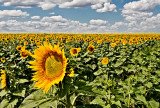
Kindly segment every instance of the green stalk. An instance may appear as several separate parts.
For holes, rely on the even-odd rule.
[[[70,100],[70,91],[68,91],[66,95],[66,108],[72,108],[72,106]]]

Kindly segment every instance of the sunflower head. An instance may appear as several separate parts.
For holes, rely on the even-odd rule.
[[[94,52],[95,48],[92,44],[90,44],[87,49],[90,53]]]
[[[109,61],[107,57],[104,57],[102,60],[102,64],[108,64]]]
[[[121,42],[123,43],[121,44],[126,45],[127,43],[127,41],[125,40]]]
[[[16,49],[19,51],[21,51],[22,47],[21,46],[17,46]]]
[[[0,76],[1,80],[1,86],[2,84],[1,89],[3,89],[6,85],[6,72],[5,71],[1,69],[1,78]]]
[[[30,56],[30,52],[26,50],[22,50],[20,55],[21,55],[22,58],[27,58],[28,56],[29,54]]]
[[[78,54],[81,50],[81,48],[71,48],[70,51],[71,55],[75,56],[79,55]]]
[[[111,47],[115,47],[116,45],[116,43],[111,43]]]
[[[29,62],[32,66],[29,67],[33,69],[32,70],[36,71],[36,72],[31,80],[36,82],[37,83],[33,86],[41,89],[43,89],[44,94],[45,93],[49,90],[51,86],[55,84],[59,84],[59,82],[63,80],[64,77],[66,72],[67,60],[64,53],[64,50],[61,51],[59,47],[59,45],[54,45],[54,47],[49,43],[44,42],[44,45],[40,46],[36,49],[34,51],[34,55],[32,55],[33,59],[34,57],[35,59],[36,60]]]
[[[1,59],[1,63],[2,61],[4,64],[5,60],[5,57],[2,57]]]
[[[72,67],[70,70],[70,73],[68,75],[69,77],[73,77],[74,75],[74,71]]]
[[[24,45],[28,45],[28,42],[26,41],[25,40]]]

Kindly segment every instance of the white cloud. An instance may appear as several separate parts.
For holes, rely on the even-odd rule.
[[[40,19],[40,16],[32,16],[31,19]]]
[[[28,7],[26,8],[31,7],[39,5],[37,4],[42,0],[20,0],[22,1],[18,0],[0,0],[0,2],[4,2],[4,4],[2,5],[7,6],[20,6],[21,7],[22,5],[23,8]]]
[[[50,17],[43,17],[41,21],[52,22],[66,22],[68,20],[66,19],[61,16],[52,16]]]
[[[57,5],[50,2],[40,2],[39,4],[39,8],[40,7],[44,10],[48,10],[52,9]]]
[[[78,7],[83,7],[91,5],[91,4],[90,0],[84,0],[86,1],[78,0],[74,0],[70,2],[66,2],[59,5],[60,8],[65,8]]]
[[[112,29],[118,29],[123,26],[127,26],[127,23],[121,22],[114,22],[116,23],[112,25],[111,28]]]
[[[9,17],[26,17],[30,15],[26,12],[22,12],[21,10],[0,10],[0,18]]]
[[[84,0],[82,3],[82,0],[72,0],[74,1],[67,2],[60,4],[59,5],[60,8],[75,8],[82,7],[91,6],[92,9],[96,9],[97,12],[112,12],[110,11],[116,12],[116,5],[114,4],[109,3],[112,1],[110,0]],[[104,4],[104,8],[103,6]]]
[[[89,6],[92,8],[90,9],[96,9],[97,12],[106,12],[111,11],[116,12],[116,6],[115,4],[111,4],[111,1],[113,0],[0,0],[0,2],[2,2],[4,6],[15,6],[17,8],[31,8],[36,6],[40,7],[44,10],[49,10],[55,8],[57,6],[59,6],[61,8],[79,8]]]
[[[153,12],[151,12],[156,6],[160,5],[160,0],[138,0],[140,1],[136,1],[130,2],[124,5],[124,7],[122,11],[122,15],[124,16],[126,20],[131,21],[138,21],[145,20],[153,15]]]
[[[112,12],[117,12],[116,7],[116,5],[115,4],[105,3],[103,8],[98,9],[95,11],[100,12],[109,12],[114,11]]]
[[[92,19],[91,21],[90,19],[90,24],[95,25],[100,25],[98,26],[105,25],[108,23],[108,22],[104,20],[97,19],[97,20]]]
[[[109,30],[108,23],[108,21],[100,20],[101,19],[96,20],[93,20],[89,21],[93,24],[82,23],[78,21],[69,20],[60,16],[55,16],[47,17],[48,16],[44,17],[41,20],[37,21],[23,21],[25,22],[15,20],[1,21],[0,22],[0,32],[17,32],[21,32],[44,33],[63,33],[88,33],[97,32],[101,33],[110,31]]]
[[[135,1],[128,3],[124,5],[124,9],[136,11],[147,11],[152,10],[156,7],[154,6],[160,5],[160,0],[138,0],[140,1]]]

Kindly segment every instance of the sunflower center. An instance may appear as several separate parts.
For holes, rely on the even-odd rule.
[[[51,55],[53,56],[48,57],[46,60],[45,64],[46,74],[49,78],[53,78],[58,76],[62,73],[63,69],[63,66],[62,61],[60,57],[55,55]]]
[[[24,51],[23,50],[22,55],[24,57],[26,57],[30,54],[28,52]]]
[[[77,49],[73,49],[73,54],[77,54]]]

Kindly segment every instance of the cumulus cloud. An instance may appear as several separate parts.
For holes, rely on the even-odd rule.
[[[66,22],[68,20],[66,19],[61,16],[52,16],[50,17],[43,17],[41,21],[52,22]]]
[[[12,20],[4,21],[0,21],[0,32],[18,32],[22,32],[43,33],[43,32],[48,33],[89,33],[98,32],[100,33],[109,32],[108,21],[98,19],[96,20],[91,20],[90,23],[92,24],[82,23],[78,21],[70,20],[69,20],[60,16],[52,16],[50,17],[46,16],[41,19],[42,20],[32,21],[23,21]]]
[[[109,12],[114,11],[112,12],[117,12],[116,7],[116,5],[115,4],[105,3],[103,8],[98,9],[95,11],[100,12]]]
[[[40,19],[40,16],[32,16],[31,19]]]
[[[91,9],[96,9],[97,12],[109,12],[111,11],[116,12],[116,6],[115,4],[111,4],[111,1],[113,0],[22,0],[24,1],[20,0],[16,0],[18,1],[12,0],[0,0],[0,2],[3,2],[3,5],[6,6],[15,6],[17,8],[29,8],[37,6],[42,8],[44,10],[48,10],[52,9],[57,6],[59,6],[59,8],[82,8],[90,5]]]
[[[136,1],[130,2],[124,5],[124,7],[122,11],[122,15],[124,16],[126,20],[131,21],[135,20],[138,21],[145,20],[153,15],[153,12],[151,12],[156,6],[160,5],[160,0],[139,0],[141,1]]]
[[[72,0],[74,1],[67,2],[60,4],[59,5],[60,8],[74,8],[72,7],[76,8],[81,7],[91,6],[92,9],[96,9],[97,12],[112,12],[110,11],[116,12],[117,10],[116,9],[116,5],[114,4],[109,3],[112,1],[110,0],[86,0],[82,2],[82,0]]]
[[[138,1],[135,1],[128,3],[124,5],[124,9],[136,11],[147,11],[152,10],[156,7],[154,6],[160,5],[160,0],[142,0]]]
[[[0,0],[0,2],[4,2],[4,4],[2,5],[7,6],[17,6],[25,8],[26,6],[27,8],[30,7],[37,6],[38,4],[41,0],[20,0],[22,1],[18,0]]]
[[[28,16],[30,15],[26,12],[22,12],[21,10],[0,10],[0,18],[9,17],[22,17],[23,18]]]
[[[159,14],[155,15],[154,16],[153,12],[156,6],[160,5],[160,0],[138,0],[140,1],[135,1],[127,3],[123,6],[122,13],[122,15],[125,19],[124,23],[125,22],[127,22],[128,32],[143,32],[154,31],[155,29],[155,32],[157,28],[160,28],[159,24],[160,24],[158,20],[159,16]],[[154,20],[156,19],[157,21]]]
[[[92,19],[91,21],[90,19],[90,24],[95,25],[100,25],[98,26],[105,25],[108,23],[108,22],[104,20],[98,19],[96,20]]]
[[[39,4],[39,8],[40,7],[44,10],[48,10],[52,9],[57,5],[50,2],[40,2]]]
[[[112,29],[118,29],[123,26],[127,26],[127,23],[123,22],[114,22],[116,23],[112,25],[111,28]]]

